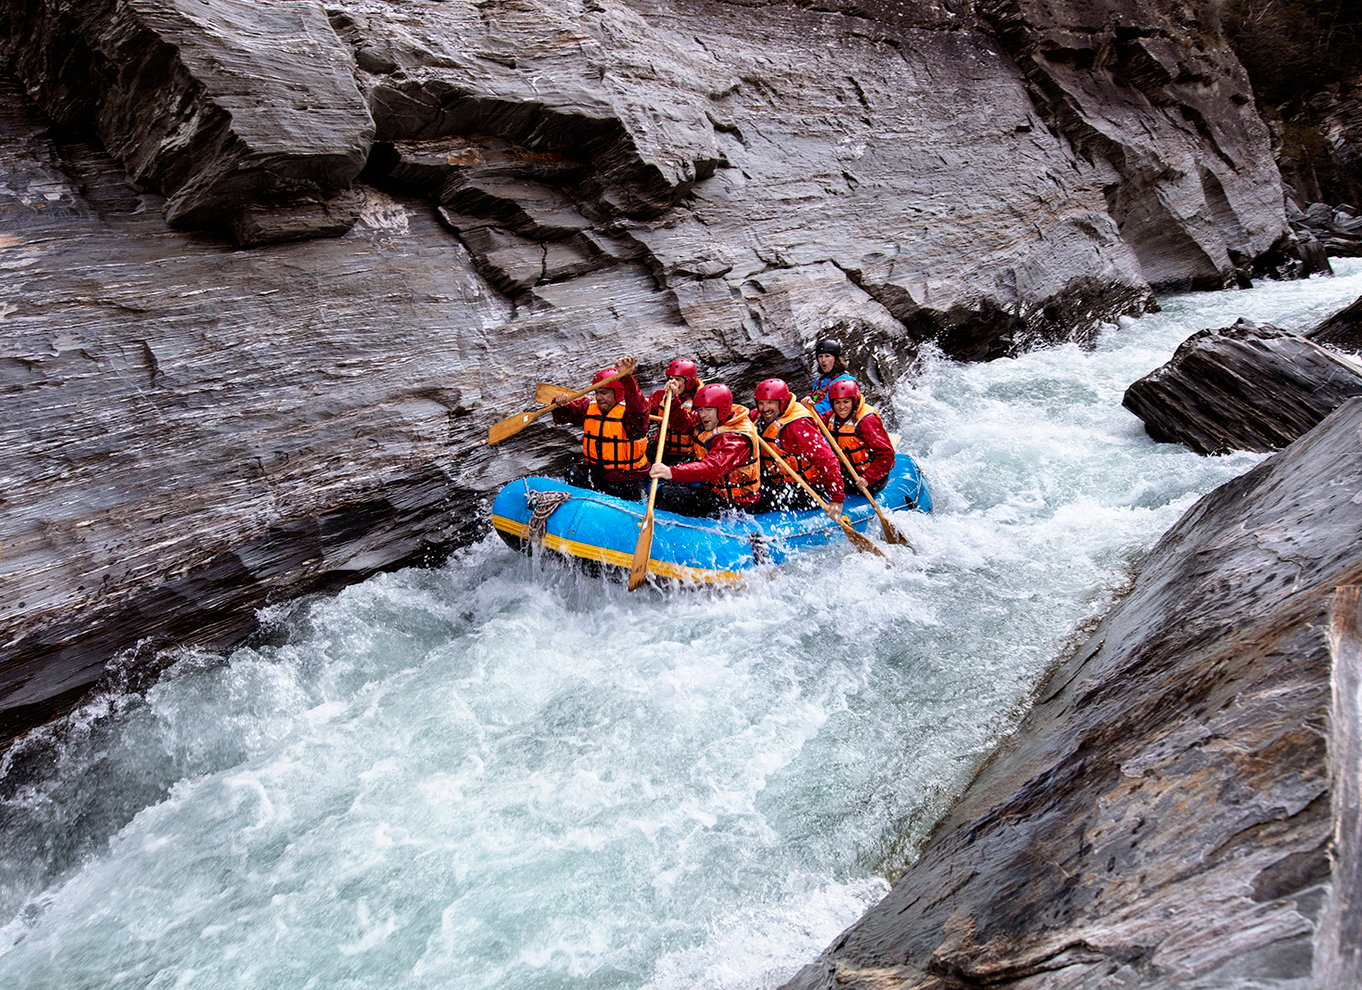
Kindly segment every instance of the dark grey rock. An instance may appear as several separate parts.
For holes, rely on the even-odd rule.
[[[1357,605],[1362,578],[1362,400],[1354,399],[1290,448],[1198,502],[1144,560],[1132,589],[1042,689],[1036,706],[985,765],[886,897],[787,985],[787,990],[954,990],[965,985],[1025,988],[1350,987],[1362,980],[1357,933],[1360,856],[1356,761],[1359,749],[1357,684],[1362,672],[1362,628]]]
[[[1324,321],[1304,334],[1309,340],[1337,349],[1355,353],[1362,353],[1362,297],[1355,302]]]
[[[1350,211],[1336,209],[1322,203],[1311,203],[1302,211],[1289,220],[1299,239],[1317,242],[1321,253],[1338,257],[1351,257],[1362,256],[1362,220],[1352,215]]]
[[[1128,387],[1122,404],[1142,419],[1150,436],[1157,441],[1181,443],[1201,454],[1216,454],[1236,450],[1268,451],[1282,448],[1310,430],[1347,399],[1362,394],[1362,365],[1335,353],[1308,338],[1264,324],[1242,320],[1230,328],[1199,331],[1182,344],[1167,363]]]
[[[37,5],[0,2],[0,54],[52,118],[71,127],[90,127],[137,183],[166,195],[165,220],[180,227],[226,229],[243,245],[342,233],[354,223],[361,199],[350,190],[366,159],[374,125],[355,85],[353,52],[336,37],[319,4],[286,0],[165,0],[136,4],[119,0],[51,0]]]

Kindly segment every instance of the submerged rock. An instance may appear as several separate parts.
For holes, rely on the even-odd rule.
[[[786,990],[1008,987],[1350,987],[1362,984],[1362,951],[1357,940],[1362,842],[1357,778],[1362,668],[1362,543],[1362,399],[1353,399],[1293,446],[1199,501],[1144,560],[1132,589],[1042,689],[1036,706],[987,763],[889,894],[789,984]]]
[[[1142,419],[1150,436],[1157,441],[1181,443],[1200,454],[1219,454],[1234,450],[1269,451],[1284,447],[1314,427],[1343,402],[1362,393],[1362,365],[1344,358],[1309,338],[1268,325],[1241,320],[1230,328],[1199,331],[1182,344],[1166,364],[1129,386],[1122,404]]]

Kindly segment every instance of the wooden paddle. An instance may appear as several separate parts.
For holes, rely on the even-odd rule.
[[[884,538],[890,544],[907,546],[912,549],[912,544],[893,524],[884,511],[871,494],[865,481],[855,469],[845,451],[836,440],[826,422],[815,412],[814,417],[827,440],[841,461],[856,486],[867,499],[879,518]]]
[[[654,530],[654,507],[660,478],[653,477],[651,484],[645,516],[634,552],[628,584],[628,591],[634,591],[646,581]],[[660,464],[664,451],[668,420],[671,412],[671,397],[668,396],[662,407],[661,425],[654,464]]]
[[[803,488],[826,513],[830,505],[800,476],[793,469],[759,433],[757,438],[762,448],[768,456],[772,458],[790,478],[800,484]],[[860,551],[886,557],[883,551],[868,538],[854,529],[848,517],[843,515],[837,521],[850,542]]]
[[[555,408],[550,401],[540,409],[517,414],[495,424],[489,428],[486,445],[495,445],[518,433],[536,419]],[[562,393],[563,397],[572,401],[627,376],[623,371],[613,375],[592,384],[578,391]]]
[[[566,396],[571,395],[573,390],[567,387],[542,382],[536,385],[535,396],[535,401],[543,405],[551,404],[553,399],[557,396]]]

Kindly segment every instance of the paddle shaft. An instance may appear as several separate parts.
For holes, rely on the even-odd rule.
[[[654,525],[654,509],[660,478],[654,477],[651,482],[646,512],[634,553],[628,587],[630,591],[634,590],[646,580],[647,566],[650,555]],[[666,436],[671,408],[672,396],[667,395],[663,408],[654,465],[661,463],[666,444]]]
[[[837,441],[826,422],[814,411],[813,415],[819,427],[846,469],[854,483],[871,505],[880,521],[883,535],[889,543],[912,546],[907,538],[894,526],[871,493],[865,480],[856,470],[845,451]]]
[[[764,452],[777,463],[786,474],[803,488],[826,513],[830,508],[829,503],[783,459],[767,440],[758,433],[757,438]],[[836,520],[854,546],[865,552],[875,553],[884,556],[883,552],[866,537],[854,529],[847,517],[843,516]]]
[[[514,435],[544,414],[553,410],[555,406],[550,403],[537,410],[533,410],[510,417],[495,424],[489,430],[487,444],[494,445]],[[573,401],[627,376],[622,371],[592,384],[580,390],[566,394],[562,397],[568,401]]]

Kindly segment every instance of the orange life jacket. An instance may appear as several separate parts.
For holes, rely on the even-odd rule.
[[[626,410],[624,402],[618,401],[608,413],[602,413],[594,399],[586,411],[583,429],[582,454],[588,462],[601,465],[605,470],[624,471],[642,471],[648,468],[646,436],[636,440],[628,438],[623,427],[623,420]]]
[[[730,418],[712,431],[705,431],[697,425],[693,438],[693,452],[695,460],[702,460],[706,456],[715,437],[723,433],[740,433],[748,439],[749,459],[732,470],[719,481],[704,483],[709,490],[731,502],[746,505],[756,501],[760,491],[761,472],[758,436],[755,424],[751,421],[748,409],[734,402]]]
[[[860,397],[859,404],[846,421],[839,420],[834,412],[828,425],[837,443],[847,455],[858,474],[862,474],[862,467],[875,459],[876,452],[866,445],[864,441],[856,431],[860,423],[867,415],[878,415],[877,410],[866,402],[865,397]]]
[[[805,454],[793,452],[781,444],[781,437],[786,427],[799,419],[811,418],[814,414],[805,406],[791,397],[782,415],[763,429],[761,436],[768,441],[784,461],[811,486],[819,483],[819,473],[813,460]],[[763,482],[769,484],[796,484],[781,466],[772,461],[763,465],[765,475]]]

